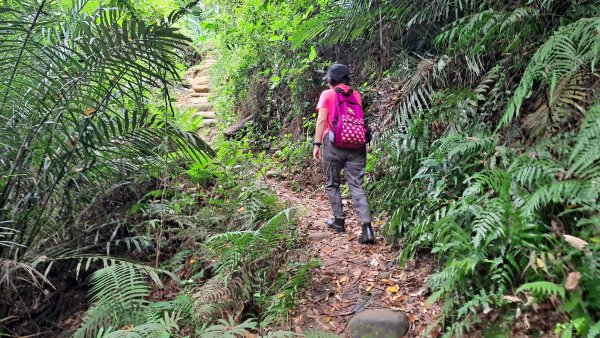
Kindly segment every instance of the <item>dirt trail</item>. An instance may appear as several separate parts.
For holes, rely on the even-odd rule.
[[[307,236],[309,250],[322,261],[322,266],[313,273],[311,286],[305,294],[292,320],[296,330],[316,329],[330,331],[339,334],[344,333],[347,325],[353,315],[366,309],[385,308],[402,311],[408,316],[411,323],[410,337],[420,336],[426,325],[434,321],[440,313],[438,304],[425,305],[427,289],[426,280],[433,270],[433,260],[428,257],[418,258],[402,270],[397,263],[398,249],[390,247],[378,233],[379,228],[383,222],[375,220],[373,226],[377,236],[377,245],[365,246],[358,243],[357,238],[362,231],[350,200],[344,200],[345,209],[347,214],[347,233],[337,234],[327,228],[325,222],[330,216],[330,209],[323,187],[313,191],[294,192],[291,188],[290,182],[269,180],[281,200],[301,209],[301,214],[298,224],[301,233]]]

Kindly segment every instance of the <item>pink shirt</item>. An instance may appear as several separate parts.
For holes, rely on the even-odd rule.
[[[317,111],[322,108],[327,109],[328,113],[326,128],[325,129],[322,136],[323,138],[330,130],[330,124],[333,119],[333,114],[335,110],[336,100],[336,94],[334,89],[330,88],[322,92],[319,99],[316,109]],[[361,96],[357,91],[353,90],[353,94],[358,102],[358,103],[362,105]],[[336,89],[338,87],[346,91],[351,88],[344,84],[340,84],[335,86]]]

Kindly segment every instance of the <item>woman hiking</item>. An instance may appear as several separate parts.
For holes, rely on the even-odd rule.
[[[371,218],[368,201],[363,188],[366,160],[366,132],[360,94],[350,88],[350,79],[348,67],[342,64],[334,64],[328,70],[324,79],[330,87],[321,93],[316,109],[318,113],[314,141],[313,156],[315,160],[322,161],[326,180],[325,188],[333,213],[333,218],[327,221],[327,226],[339,233],[345,232],[345,218],[342,205],[342,200],[339,187],[341,170],[343,169],[353,202],[361,221],[362,227],[362,233],[358,240],[362,244],[374,244],[375,240],[371,224]]]

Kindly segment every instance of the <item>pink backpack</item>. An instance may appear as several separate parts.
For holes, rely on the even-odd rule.
[[[336,108],[331,123],[330,128],[334,135],[334,145],[339,148],[352,149],[364,149],[368,141],[368,130],[365,124],[364,117],[364,113],[362,107],[358,102],[351,88],[346,93],[340,88],[335,88],[336,96]]]

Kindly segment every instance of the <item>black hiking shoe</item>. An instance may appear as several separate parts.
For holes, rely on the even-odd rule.
[[[331,218],[333,219],[330,219],[326,222],[328,227],[339,233],[341,233],[345,232],[345,219],[335,218]]]
[[[368,222],[362,224],[362,233],[358,239],[359,244],[375,244],[375,242],[374,233],[370,222]]]

